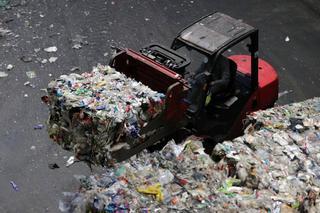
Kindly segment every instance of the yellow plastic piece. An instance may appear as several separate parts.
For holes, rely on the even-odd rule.
[[[105,81],[101,81],[99,82],[98,82],[96,86],[99,87],[105,86],[107,82]]]
[[[211,102],[211,94],[210,94],[208,95],[207,95],[205,103],[205,107],[206,106]]]
[[[137,190],[140,194],[141,193],[153,195],[155,195],[157,201],[158,201],[162,202],[164,198],[161,188],[161,184],[159,183],[157,183],[157,184],[149,186],[146,188],[138,187]]]

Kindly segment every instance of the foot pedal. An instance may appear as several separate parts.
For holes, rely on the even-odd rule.
[[[229,107],[233,105],[238,99],[238,97],[234,96],[232,97],[225,102],[224,103],[225,106]]]

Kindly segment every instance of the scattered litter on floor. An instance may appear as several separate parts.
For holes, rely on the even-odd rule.
[[[286,91],[279,92],[278,97],[279,98],[288,94],[292,93],[294,91],[292,90],[284,90]]]
[[[29,81],[26,81],[24,84],[24,86],[28,86],[33,88],[37,87]]]
[[[88,16],[90,13],[90,11],[84,11],[85,16]]]
[[[76,162],[77,162],[77,161],[74,156],[73,156],[69,157],[69,158],[66,163],[66,167],[68,167],[72,165]]]
[[[56,169],[61,168],[57,165],[59,164],[54,163],[50,163],[49,165],[48,163],[48,167],[51,169]]]
[[[291,39],[287,36],[286,35],[285,42],[289,42],[290,40]]]
[[[248,117],[248,126],[245,131],[245,135],[216,145],[211,156],[205,153],[200,139],[192,136],[180,144],[170,141],[161,151],[150,153],[144,151],[124,162],[115,164],[114,168],[107,168],[105,174],[88,176],[76,175],[75,178],[79,181],[81,186],[77,193],[65,192],[64,199],[59,202],[59,209],[63,212],[320,212],[320,157],[319,153],[320,141],[320,97],[303,102],[277,107],[263,111],[256,112]]]
[[[30,56],[23,56],[20,58],[23,62],[27,63],[32,62],[32,57]]]
[[[8,64],[6,68],[9,72],[11,70],[15,67],[11,64]]]
[[[14,181],[10,181],[10,183],[11,185],[14,190],[15,191],[19,191],[19,187],[18,186]]]
[[[81,49],[82,47],[82,45],[80,44],[75,44],[71,47],[74,49]]]
[[[11,34],[11,31],[7,29],[5,29],[1,27],[0,28],[0,38],[4,37]],[[1,8],[1,4],[0,6]]]
[[[88,38],[86,36],[78,35],[76,35],[74,39],[72,39],[73,44],[72,48],[75,49],[81,49],[83,45],[88,45],[88,42],[84,39]]]
[[[80,68],[78,67],[72,67],[70,70],[71,72],[80,71]]]
[[[27,71],[26,74],[29,79],[32,79],[37,77],[36,73],[34,72],[36,71]]]
[[[33,127],[35,130],[39,130],[44,128],[44,125],[42,124],[38,124]]]
[[[47,60],[51,63],[53,63],[57,61],[58,57],[51,57]]]
[[[6,72],[0,71],[0,78],[4,78],[8,76],[8,74]]]
[[[148,122],[161,112],[164,106],[164,95],[154,91],[142,84],[107,66],[98,65],[90,73],[63,75],[55,81],[50,82],[47,90],[48,96],[42,99],[48,104],[50,111],[50,115],[48,125],[48,131],[51,138],[65,149],[74,151],[76,159],[91,162],[94,164],[106,165],[112,161],[111,153],[121,149],[129,148],[142,142],[143,137],[139,133],[141,128]]]
[[[55,52],[59,49],[55,46],[50,47],[44,48],[44,51],[50,53]]]

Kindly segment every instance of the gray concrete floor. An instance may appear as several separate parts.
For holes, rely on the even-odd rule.
[[[45,88],[49,81],[64,73],[70,73],[70,69],[76,65],[82,71],[89,70],[98,63],[107,63],[110,52],[110,44],[137,49],[148,43],[157,42],[168,45],[180,29],[200,17],[216,10],[244,20],[260,29],[260,56],[271,63],[278,70],[280,81],[280,92],[292,91],[280,98],[279,104],[302,100],[319,95],[320,73],[319,46],[320,36],[320,21],[319,4],[312,0],[290,0],[285,1],[269,0],[195,0],[191,1],[175,0],[116,0],[112,1],[96,0],[11,0],[13,7],[5,10],[0,9],[0,26],[11,30],[12,34],[0,39],[0,71],[5,71],[8,64],[14,65],[7,78],[0,78],[0,212],[58,212],[58,202],[63,191],[75,191],[78,186],[72,174],[91,174],[89,168],[82,162],[66,169],[64,165],[67,157],[72,156],[49,140],[45,130],[34,130],[33,126],[38,123],[45,123],[48,115],[47,108],[39,101],[43,93],[40,89]],[[78,50],[72,48],[72,41],[77,35],[86,36],[87,45]],[[42,49],[50,46],[57,46],[57,53],[46,53]],[[41,64],[42,60],[58,56],[57,62]],[[35,70],[37,77],[29,80],[25,72]],[[61,168],[52,171],[48,167],[48,163],[57,163]],[[32,56],[32,62],[26,63],[19,59],[23,56]],[[13,191],[9,181],[14,181],[19,187],[19,191]],[[36,88],[24,86],[25,81],[35,84]],[[287,36],[291,39],[288,43],[284,41]],[[101,168],[94,168],[94,172],[98,172]]]

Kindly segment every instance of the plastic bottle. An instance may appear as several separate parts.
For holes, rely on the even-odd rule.
[[[174,177],[174,175],[168,170],[160,170],[158,179],[161,184],[161,185],[165,185],[173,181]]]

